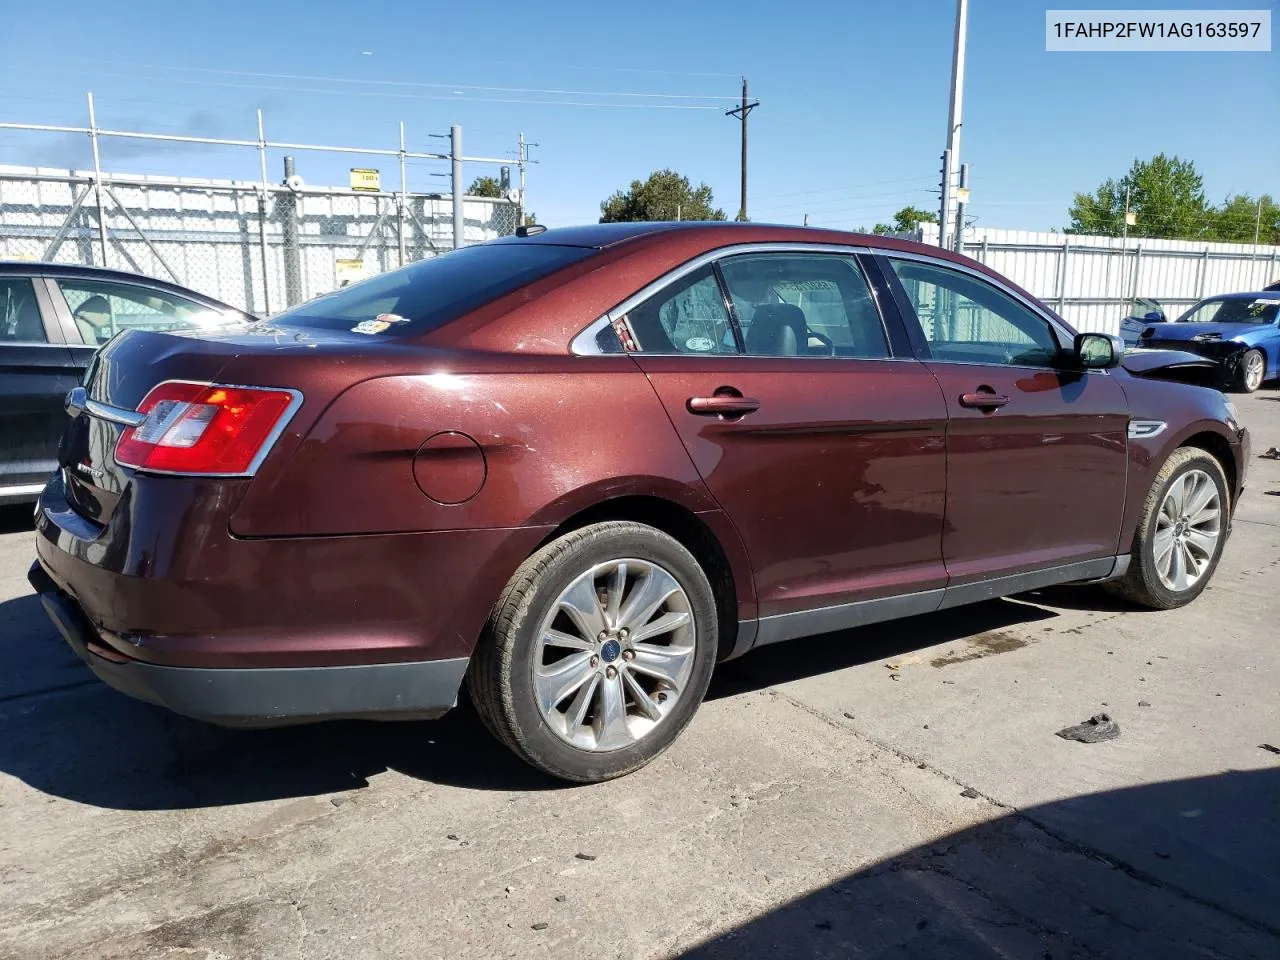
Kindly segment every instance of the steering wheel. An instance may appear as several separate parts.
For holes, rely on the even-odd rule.
[[[827,351],[826,355],[834,357],[836,353],[835,347],[833,341],[825,335],[816,331],[809,329],[807,332],[807,339],[818,339],[825,347]],[[806,353],[808,353],[808,345],[806,341]]]

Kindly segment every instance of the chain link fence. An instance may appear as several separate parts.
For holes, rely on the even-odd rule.
[[[507,190],[504,198],[462,196],[457,204],[452,193],[413,192],[407,189],[406,160],[450,160],[451,190],[463,191],[464,163],[507,164],[499,158],[461,156],[461,129],[452,128],[448,155],[406,151],[402,124],[398,151],[272,143],[264,138],[259,114],[259,139],[241,141],[105,130],[95,126],[90,100],[90,127],[78,128],[0,122],[0,129],[88,136],[93,146],[94,170],[0,165],[0,259],[86,264],[126,270],[175,282],[257,315],[264,316],[371,275],[463,246],[513,234],[524,217],[519,191]],[[262,181],[105,173],[98,162],[100,140],[113,137],[254,148],[261,159]],[[267,148],[395,157],[400,169],[399,190],[384,189],[378,171],[352,168],[352,187],[313,186],[292,175],[292,160],[285,157],[286,176],[281,184],[267,181]],[[510,176],[503,166],[504,186]]]

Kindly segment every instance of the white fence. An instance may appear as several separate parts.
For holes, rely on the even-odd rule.
[[[1080,331],[1117,333],[1134,297],[1159,300],[1171,318],[1203,297],[1222,293],[1257,290],[1280,279],[1280,247],[1208,242],[1057,234],[971,227],[964,235],[963,252],[1017,283],[1050,306]],[[936,245],[937,225],[927,224],[913,238]]]
[[[103,174],[100,197],[93,172],[0,165],[0,258],[106,265],[173,281],[261,316],[336,288],[348,281],[453,249],[452,197],[408,192],[359,192],[346,188],[305,186],[300,189],[240,181]],[[508,201],[466,197],[463,206],[463,241],[470,244],[514,233],[518,208]]]

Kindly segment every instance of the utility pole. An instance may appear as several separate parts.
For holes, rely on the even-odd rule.
[[[1256,247],[1259,242],[1262,205],[1262,199],[1258,198],[1255,219],[1255,230],[1253,243]]]
[[[1131,187],[1130,183],[1126,180],[1125,191],[1125,196],[1123,216],[1124,221],[1122,235],[1122,250],[1127,244],[1127,233],[1129,225],[1130,213],[1130,193]]]
[[[735,116],[739,118],[741,123],[741,187],[740,208],[736,219],[740,221],[747,221],[747,150],[748,146],[747,131],[748,116],[751,110],[759,106],[759,101],[749,102],[748,91],[748,80],[743,76],[742,81],[742,99],[739,107],[726,111],[726,116]]]
[[[963,241],[965,213],[969,197],[969,165],[965,163],[960,165],[959,178],[959,188],[956,193],[957,199],[957,210],[953,249],[958,253],[963,253]]]
[[[960,159],[960,133],[962,122],[963,93],[968,0],[957,0],[947,137],[943,174],[943,204],[939,221],[939,246],[948,247],[948,227],[950,223],[950,187],[954,178],[954,170]]]

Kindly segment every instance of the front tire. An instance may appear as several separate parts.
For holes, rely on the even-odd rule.
[[[1175,450],[1157,474],[1146,499],[1143,514],[1134,538],[1129,569],[1124,578],[1105,585],[1108,590],[1142,606],[1157,609],[1172,609],[1189,603],[1205,589],[1219,562],[1229,526],[1230,496],[1222,466],[1217,459],[1203,449],[1187,447]]]
[[[673,538],[654,528],[633,522],[610,521],[575,530],[542,548],[519,567],[496,606],[467,674],[468,691],[484,723],[499,740],[532,766],[557,778],[580,783],[600,782],[634,771],[662,753],[684,729],[704,697],[716,658],[717,614],[710,582],[694,556]]]
[[[1266,377],[1266,361],[1262,352],[1256,349],[1249,349],[1241,358],[1237,386],[1238,391],[1246,394],[1255,392],[1260,388]]]

